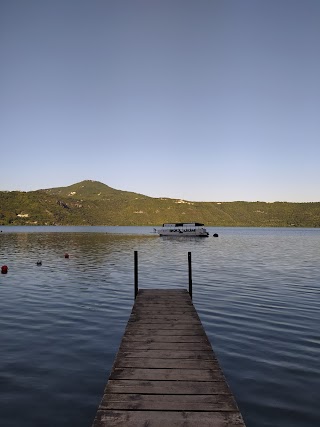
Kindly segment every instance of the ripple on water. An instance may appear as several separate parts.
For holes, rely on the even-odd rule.
[[[219,238],[175,240],[150,237],[148,228],[119,229],[119,234],[105,234],[106,228],[97,229],[72,232],[44,232],[4,232],[1,236],[2,261],[9,265],[9,274],[0,276],[1,363],[0,382],[3,403],[1,417],[4,426],[18,427],[23,422],[24,427],[76,425],[86,427],[91,424],[132,307],[133,299],[133,250],[139,251],[139,284],[140,288],[171,287],[186,288],[188,283],[187,252],[192,251],[194,303],[246,421],[248,427],[312,427],[316,426],[320,418],[318,401],[319,391],[319,360],[320,352],[319,323],[320,230],[210,228],[210,234],[218,232]],[[64,259],[64,252],[70,253],[70,259]],[[35,265],[40,258],[43,266]]]

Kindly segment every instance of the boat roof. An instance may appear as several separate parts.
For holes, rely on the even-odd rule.
[[[193,226],[204,226],[204,224],[196,222],[192,223],[165,223],[164,222],[163,227],[176,227]]]

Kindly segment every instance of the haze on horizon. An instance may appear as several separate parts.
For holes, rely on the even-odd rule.
[[[319,201],[320,112],[320,1],[280,0],[275,1],[253,0],[135,0],[68,0],[45,1],[41,0],[5,0],[0,3],[0,133],[1,149],[0,190],[16,190],[25,191],[71,185],[85,179],[97,180],[117,189],[136,192],[155,197],[166,197],[196,201],[283,201],[296,202]]]

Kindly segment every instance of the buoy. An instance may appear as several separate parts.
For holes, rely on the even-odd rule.
[[[1,267],[1,273],[3,274],[7,274],[8,270],[8,267],[5,265]]]
[[[39,266],[43,265],[42,264],[42,262],[40,259],[39,262],[38,260],[36,264]]]
[[[214,232],[213,237],[218,237],[218,235],[219,234],[215,233]]]
[[[64,257],[67,258],[69,258],[69,254],[67,253],[65,253]]]

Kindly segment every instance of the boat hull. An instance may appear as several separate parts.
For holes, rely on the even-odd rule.
[[[170,236],[171,237],[208,237],[209,235],[205,228],[199,226],[194,224],[164,224],[162,228],[155,231],[161,236],[166,237]]]
[[[176,235],[169,233],[158,233],[160,237],[207,237],[210,235],[208,234],[196,234],[188,233],[174,234]]]

